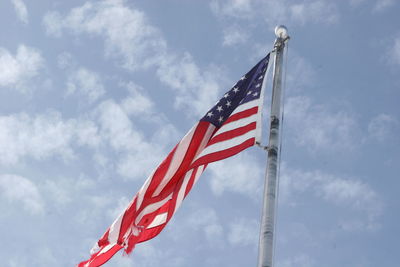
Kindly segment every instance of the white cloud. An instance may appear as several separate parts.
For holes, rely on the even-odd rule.
[[[160,62],[160,66],[157,73],[161,81],[170,87],[178,93],[175,99],[175,107],[188,111],[187,115],[192,115],[199,116],[204,115],[208,108],[214,104],[220,93],[219,89],[219,85],[223,83],[224,76],[221,69],[212,65],[207,67],[203,72],[194,61],[191,55],[186,53],[182,58],[172,57],[166,57]]]
[[[353,148],[356,143],[355,140],[358,130],[358,126],[354,116],[344,111],[340,111],[332,112],[322,105],[314,105],[309,97],[301,96],[296,97],[289,97],[285,105],[285,122],[288,129],[288,134],[293,134],[297,145],[305,146],[312,151],[319,151],[341,149],[345,148],[349,149]]]
[[[379,142],[383,142],[387,139],[392,137],[396,135],[396,130],[398,130],[399,123],[397,119],[394,117],[390,115],[382,113],[374,117],[373,117],[368,125],[368,133],[370,137],[375,139],[379,141]]]
[[[339,19],[339,17],[336,5],[334,3],[320,0],[315,1],[304,1],[301,3],[292,4],[290,7],[291,19],[296,22],[298,22],[304,25],[309,22],[316,23],[321,22],[325,23],[330,24],[336,23]]]
[[[130,258],[126,257],[113,257],[110,262],[111,266],[131,267],[135,266],[150,267],[156,266],[175,267],[183,267],[188,266],[184,255],[167,247],[163,247],[161,250],[159,247],[155,246],[148,242],[144,242],[135,247],[134,256]],[[112,265],[113,262],[116,265]]]
[[[210,177],[210,183],[213,193],[218,196],[226,192],[232,192],[242,194],[251,198],[255,198],[260,195],[263,187],[262,186],[263,168],[250,153],[243,152],[238,155],[224,160],[210,164],[207,169],[212,171],[212,177]],[[229,165],[229,168],[225,167]]]
[[[192,212],[187,218],[187,223],[192,229],[197,231],[200,230],[204,233],[206,238],[210,243],[214,243],[214,245],[217,245],[215,241],[217,240],[221,240],[223,235],[223,228],[219,221],[218,216],[214,209],[208,208],[198,208]]]
[[[219,95],[219,86],[224,76],[220,68],[212,65],[206,67],[204,71],[197,65],[190,54],[177,55],[173,52],[168,51],[166,43],[158,29],[151,25],[143,12],[124,5],[124,1],[110,1],[88,2],[82,6],[72,9],[65,17],[57,12],[51,12],[46,15],[43,22],[49,35],[62,36],[64,29],[76,34],[84,34],[105,38],[106,55],[119,60],[123,66],[132,71],[152,66],[156,66],[156,71],[160,81],[178,93],[175,100],[175,108],[189,110],[188,115],[203,115]],[[65,55],[59,59],[61,66],[69,65],[69,58]],[[128,99],[123,104],[124,108],[133,108]],[[230,43],[238,41],[230,39]],[[131,115],[133,111],[127,110]],[[149,103],[141,103],[148,105]]]
[[[9,51],[5,49],[0,47],[0,86],[14,88],[22,92],[28,92],[32,90],[32,88],[29,82],[34,77],[38,76],[40,70],[44,65],[44,60],[40,54],[40,52],[33,48],[23,45],[19,45],[16,55],[12,55]]]
[[[177,93],[174,104],[176,108],[188,111],[187,116],[202,116],[218,97],[219,87],[225,77],[220,68],[213,65],[207,66],[204,71],[197,65],[189,53],[178,55],[167,49],[166,42],[157,28],[149,24],[148,20],[144,13],[131,7],[126,6],[124,1],[105,0],[97,2],[89,2],[79,7],[72,9],[65,17],[57,12],[51,12],[46,15],[43,21],[49,35],[60,36],[66,30],[76,34],[83,34],[101,37],[105,39],[106,55],[120,61],[124,67],[132,71],[152,66],[156,67],[156,72],[161,82],[165,84]],[[129,98],[122,105],[131,116],[134,110],[130,110],[133,106]],[[65,67],[70,61],[67,54],[59,59],[60,65]],[[150,102],[143,103],[143,108],[150,107]],[[238,41],[230,39],[230,43]],[[136,89],[136,97],[140,97]]]
[[[112,100],[106,100],[101,103],[97,108],[97,112],[98,120],[100,125],[101,135],[105,138],[110,141],[110,145],[117,151],[133,149],[137,146],[140,146],[141,141],[143,137],[141,133],[132,131],[132,124],[129,118],[120,106]]]
[[[178,140],[177,135],[177,130],[165,120],[161,118],[158,120],[150,121],[153,128],[153,135],[147,136],[132,123],[124,109],[123,106],[111,100],[108,100],[101,103],[96,110],[96,117],[100,127],[100,132],[101,138],[109,144],[111,148],[119,154],[117,165],[117,170],[119,174],[127,178],[143,178],[150,174],[151,170],[156,167],[162,158],[166,153],[166,148],[171,148],[170,145],[172,141],[176,142]],[[126,104],[126,99],[121,102]],[[142,94],[140,97],[144,97]]]
[[[357,217],[358,226],[357,230],[365,229],[370,230],[376,229],[379,225],[378,220],[383,208],[383,204],[378,194],[367,184],[355,178],[344,178],[317,171],[309,172],[293,169],[289,169],[284,163],[281,168],[280,187],[280,196],[283,203],[291,203],[295,198],[296,194],[305,194],[309,195],[310,191],[316,197],[324,200],[328,203],[357,212],[362,218],[360,221]],[[349,218],[346,222],[340,223],[344,225],[354,222],[353,218]],[[353,228],[347,227],[347,229],[356,230]]]
[[[102,81],[100,77],[97,73],[82,67],[80,68],[74,71],[69,75],[67,85],[67,94],[73,94],[77,92],[82,95],[88,98],[89,103],[93,103],[106,93]]]
[[[370,3],[374,2],[373,6],[372,11],[376,12],[380,12],[385,10],[390,7],[394,5],[397,2],[394,0],[369,0],[371,1],[365,0],[351,0],[349,4],[356,7],[362,4]]]
[[[379,11],[377,12],[385,10],[390,7],[394,5],[397,2],[394,0],[377,0],[374,7],[374,11]]]
[[[23,23],[27,24],[28,22],[28,14],[27,9],[25,3],[21,0],[12,0],[12,2],[14,6],[16,13],[18,17]]]
[[[313,259],[309,256],[305,254],[300,254],[291,258],[282,260],[283,261],[279,262],[278,266],[287,267],[310,267],[315,266],[315,260]]]
[[[224,28],[223,37],[223,46],[234,46],[240,44],[244,44],[249,38],[249,37],[248,33],[242,30],[237,26],[233,27],[229,27],[225,29]]]
[[[96,146],[99,141],[97,134],[97,128],[92,122],[84,120],[75,120],[73,119],[64,121],[59,113],[54,111],[49,112],[35,116],[30,116],[24,113],[14,114],[7,116],[0,116],[0,127],[3,131],[0,131],[0,164],[16,164],[24,157],[31,157],[38,160],[48,158],[55,155],[60,156],[64,159],[69,159],[74,155],[72,145],[75,144],[81,145]]]
[[[216,14],[220,16],[222,15],[225,16],[231,16],[241,18],[249,18],[253,15],[254,9],[254,3],[252,3],[256,1],[248,0],[233,0],[223,1],[215,0],[210,3],[211,10]]]
[[[61,209],[74,201],[81,198],[77,197],[85,190],[93,187],[95,184],[94,180],[91,179],[80,173],[79,177],[73,179],[62,177],[52,177],[52,179],[48,179],[42,184],[41,188],[47,198],[49,198],[49,202],[54,205],[53,209]],[[86,194],[84,194],[85,197],[90,197]]]
[[[248,218],[242,218],[237,220],[236,220],[229,225],[229,230],[228,239],[231,245],[238,246],[258,246],[259,230],[259,222],[253,219],[249,220]]]
[[[105,50],[106,56],[117,58],[125,68],[132,70],[145,68],[157,62],[157,58],[165,52],[166,45],[159,32],[156,28],[148,24],[147,18],[143,12],[124,6],[124,1],[106,0],[105,1],[87,2],[82,6],[74,8],[65,16],[57,12],[51,12],[47,13],[43,20],[47,33],[51,35],[58,36],[62,35],[64,30],[68,30],[76,34],[84,33],[105,38]]]
[[[304,58],[298,55],[297,55],[295,51],[290,51],[290,55],[287,60],[288,60],[287,67],[288,65],[288,70],[286,74],[286,83],[287,83],[285,87],[286,93],[285,93],[288,97],[296,95],[300,93],[304,93],[307,89],[315,87],[315,85],[317,78],[316,71],[314,67]]]
[[[33,214],[39,214],[43,213],[44,209],[44,202],[36,185],[28,179],[24,177],[20,176],[7,174],[2,174],[4,175],[0,175],[0,197],[8,201],[13,202],[22,203],[24,209]]]
[[[211,9],[218,18],[225,17],[237,19],[242,19],[254,21],[264,17],[268,27],[274,27],[285,22],[286,24],[297,23],[304,25],[308,23],[324,23],[329,24],[336,23],[340,17],[335,3],[324,0],[304,0],[300,1],[288,0],[272,0],[268,1],[256,0],[213,0],[210,5]]]
[[[389,63],[400,65],[400,36],[393,39],[393,45],[388,49],[387,56],[386,56],[388,60]]]
[[[127,115],[138,116],[149,115],[155,113],[155,105],[153,101],[145,94],[145,89],[132,82],[125,85],[131,94],[122,101],[121,105],[123,109]]]

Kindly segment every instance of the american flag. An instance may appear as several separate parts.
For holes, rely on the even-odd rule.
[[[193,127],[174,148],[159,166],[152,173],[127,207],[112,224],[102,237],[95,245],[91,251],[91,258],[79,264],[78,267],[90,267],[99,266],[105,263],[117,252],[122,249],[129,254],[137,243],[147,241],[160,233],[180,206],[183,200],[189,192],[209,163],[230,157],[249,147],[254,145],[261,126],[261,117],[263,98],[262,85],[269,61],[270,55],[268,54],[233,86]]]

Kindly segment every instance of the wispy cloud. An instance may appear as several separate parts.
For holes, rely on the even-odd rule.
[[[23,23],[27,24],[28,22],[28,13],[27,8],[25,4],[22,0],[12,0],[12,2],[14,6],[16,13],[18,17]]]
[[[259,0],[213,0],[210,5],[212,11],[218,18],[225,17],[243,20],[260,21],[264,18],[264,22],[270,27],[274,27],[282,22],[291,23],[299,23],[303,25],[310,23],[324,23],[329,24],[336,23],[339,19],[339,13],[336,4],[323,0],[308,0],[298,1],[286,0],[282,1],[278,0],[265,1]]]
[[[299,254],[297,255],[292,257],[278,262],[279,264],[279,266],[286,267],[311,267],[316,266],[315,264],[315,260],[308,255],[304,254]]]
[[[96,117],[100,127],[100,134],[105,143],[110,145],[113,150],[119,152],[121,156],[117,164],[118,173],[123,176],[129,178],[142,178],[149,174],[151,169],[156,166],[157,162],[160,160],[164,153],[163,148],[156,145],[152,145],[149,140],[147,140],[142,132],[134,128],[134,127],[128,116],[119,104],[111,100],[108,100],[101,103],[96,110]]]
[[[301,23],[303,26],[309,22],[316,23],[320,22],[324,23],[331,24],[338,22],[339,18],[339,14],[337,8],[335,4],[331,2],[320,0],[315,1],[303,1],[302,3],[290,4],[290,15],[292,20]]]
[[[73,157],[73,144],[80,145],[96,146],[99,140],[96,134],[98,129],[91,121],[70,119],[71,120],[63,120],[59,112],[53,111],[48,112],[37,116],[32,116],[22,113],[5,116],[0,116],[0,127],[2,130],[0,133],[0,164],[16,164],[25,157],[30,157],[39,160],[48,158],[55,155],[60,156],[64,159],[69,159]]]
[[[28,179],[24,177],[16,175],[4,174],[0,176],[0,197],[7,201],[21,203],[26,211],[32,214],[40,214],[44,212],[44,207],[45,205],[41,195],[36,185]]]
[[[242,30],[239,26],[235,25],[235,26],[225,28],[223,34],[223,46],[234,46],[242,44],[245,44],[248,39],[249,39],[249,35],[246,31]]]
[[[192,201],[191,209],[186,211],[186,213],[182,219],[181,218],[178,226],[173,227],[170,233],[172,238],[176,240],[183,240],[188,238],[201,237],[202,242],[197,242],[195,246],[196,249],[202,249],[206,247],[219,248],[223,248],[225,241],[224,239],[225,235],[225,230],[221,221],[220,222],[219,213],[215,209],[201,205],[195,204]]]
[[[173,56],[164,57],[160,63],[157,74],[161,82],[167,85],[177,93],[175,100],[175,107],[179,109],[183,109],[187,111],[187,115],[197,117],[203,115],[219,96],[220,92],[220,84],[223,84],[224,78],[223,72],[219,67],[212,65],[208,66],[203,70],[198,66],[189,53],[185,53],[183,57]]]
[[[399,122],[395,117],[388,114],[386,114],[382,113],[372,118],[368,125],[368,131],[369,137],[370,137],[379,141],[379,142],[383,142],[388,139],[396,136],[398,137],[399,126]]]
[[[89,103],[93,103],[106,93],[105,89],[103,85],[101,77],[95,72],[81,66],[79,69],[72,71],[69,75],[67,83],[67,95],[75,94],[76,93],[83,96],[87,98]]]
[[[24,45],[19,45],[17,50],[16,55],[12,55],[9,51],[5,49],[0,47],[0,69],[2,70],[0,73],[0,86],[3,87],[14,88],[21,92],[31,92],[33,89],[30,82],[32,79],[39,75],[39,71],[44,67],[44,60],[38,50]]]
[[[374,7],[374,11],[381,11],[385,10],[390,7],[396,4],[396,1],[394,0],[376,0],[375,6]]]
[[[340,177],[319,171],[304,171],[296,169],[290,169],[284,164],[282,168],[280,185],[281,199],[284,203],[290,204],[295,198],[296,194],[307,194],[312,193],[314,197],[322,199],[328,203],[352,210],[359,213],[344,222],[337,222],[346,230],[373,230],[379,227],[379,218],[383,211],[383,202],[377,193],[366,183],[356,178]]]
[[[130,94],[122,101],[121,105],[127,115],[138,117],[148,115],[154,115],[156,112],[156,108],[154,103],[146,93],[144,88],[138,85],[133,82],[128,82],[125,86],[128,90]],[[151,119],[156,116],[149,116],[145,119]]]
[[[388,48],[386,54],[386,58],[387,62],[391,64],[400,65],[400,36],[396,36],[391,43],[391,44]]]
[[[212,190],[215,195],[219,196],[226,192],[231,192],[241,194],[253,199],[259,195],[263,189],[262,185],[263,169],[262,165],[249,153],[243,152],[242,153],[234,157],[227,159],[222,162],[216,162],[209,165],[208,169],[212,171],[212,176],[210,179],[210,185]],[[226,168],[227,165],[231,167]]]
[[[73,9],[66,16],[56,12],[49,12],[44,18],[43,22],[49,35],[60,36],[66,31],[75,34],[90,34],[104,39],[106,49],[105,52],[106,56],[116,59],[121,65],[131,71],[142,69],[152,66],[156,68],[157,75],[161,82],[176,92],[175,108],[189,110],[188,116],[203,114],[218,96],[220,83],[223,79],[222,71],[218,66],[210,65],[203,69],[199,67],[188,52],[180,54],[167,48],[167,44],[159,30],[150,24],[145,14],[138,10],[124,4],[124,1],[101,1],[97,2],[89,2]],[[65,57],[63,57],[61,62],[65,65]]]
[[[54,36],[61,36],[65,30],[76,34],[88,34],[105,38],[105,55],[111,57],[118,59],[126,69],[134,70],[145,68],[155,63],[158,57],[164,53],[166,48],[166,44],[158,30],[149,24],[144,13],[138,10],[125,6],[123,1],[106,1],[87,2],[82,6],[74,8],[65,16],[56,11],[47,13],[43,20],[47,33]]]
[[[350,3],[353,6],[358,6],[364,4],[372,4],[372,11],[375,12],[379,12],[383,11],[392,6],[397,2],[394,0],[351,0]]]
[[[238,246],[252,246],[256,247],[258,245],[259,231],[259,222],[254,219],[241,218],[236,220],[232,222],[229,226],[228,240],[231,245]]]
[[[300,96],[296,97],[289,97],[285,105],[285,120],[287,127],[291,130],[287,132],[293,135],[296,145],[304,146],[312,151],[327,151],[341,149],[345,148],[352,149],[356,143],[355,139],[359,131],[357,122],[352,114],[343,110],[337,111],[331,111],[326,106],[319,104],[314,104],[310,98],[305,96]]]

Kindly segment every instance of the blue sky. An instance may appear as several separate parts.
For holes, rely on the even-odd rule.
[[[0,255],[3,266],[71,266],[88,257],[90,249],[141,186],[147,176],[193,124],[245,73],[272,48],[274,39],[273,28],[279,24],[286,24],[292,37],[289,44],[276,248],[276,267],[319,267],[344,266],[355,267],[398,266],[397,253],[400,221],[398,211],[399,192],[400,98],[400,56],[399,3],[394,0],[298,0],[127,1],[119,0],[87,1],[46,1],[2,0],[0,4],[0,214],[2,245]],[[266,154],[258,148],[251,148],[236,157],[210,165],[171,222],[158,237],[137,247],[129,258],[117,254],[106,266],[256,266],[259,225]]]

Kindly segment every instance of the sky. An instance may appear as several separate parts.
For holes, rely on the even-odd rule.
[[[37,266],[72,266],[88,258],[90,249],[137,192],[147,177],[180,139],[236,81],[273,48],[275,25],[286,24],[291,37],[288,46],[281,161],[276,232],[275,267],[394,267],[398,266],[400,159],[400,36],[399,23],[400,3],[395,0],[267,0],[155,1],[101,0],[97,1],[1,0],[0,6],[0,225],[2,266],[12,267]],[[164,231],[152,240],[138,245],[129,257],[118,253],[106,266],[139,267],[256,266],[266,154],[260,148],[252,147],[232,158],[210,165]],[[264,125],[267,125],[271,91],[267,86]],[[268,128],[263,130],[266,141]]]

